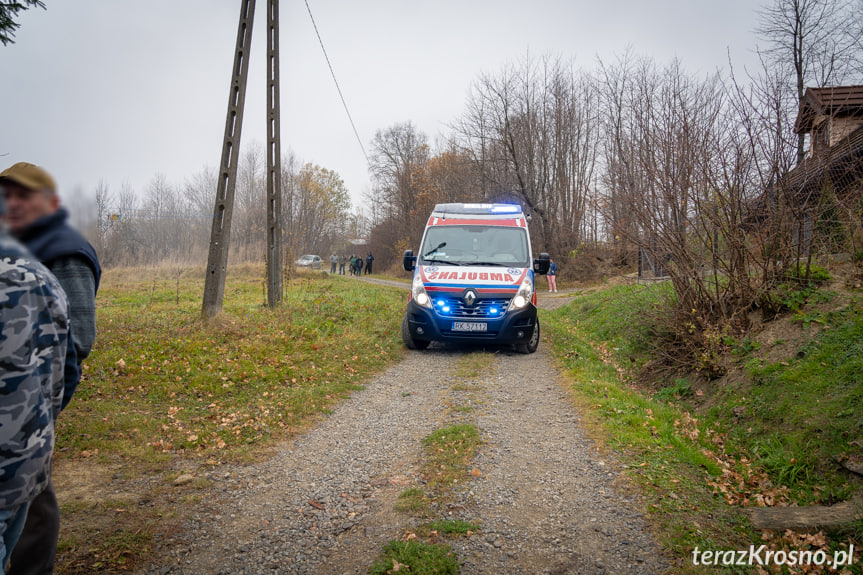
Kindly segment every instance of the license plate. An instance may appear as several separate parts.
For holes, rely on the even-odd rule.
[[[483,332],[487,331],[487,323],[483,322],[453,322],[452,327],[452,331],[479,332]]]

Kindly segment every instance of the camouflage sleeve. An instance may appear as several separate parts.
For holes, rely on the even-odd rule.
[[[68,303],[62,288],[44,267],[21,256],[2,251],[0,259],[0,448],[4,456],[0,459],[0,508],[7,508],[21,504],[35,497],[47,485],[54,442],[54,422],[61,406],[64,380],[64,366],[68,341]]]

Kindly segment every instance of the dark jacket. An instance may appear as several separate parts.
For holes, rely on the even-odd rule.
[[[73,382],[71,366],[67,366],[68,375],[63,400],[63,408],[70,401],[77,385],[80,364],[89,354],[95,339],[95,299],[101,276],[101,268],[95,251],[85,238],[67,224],[68,212],[61,207],[57,212],[39,219],[26,229],[18,238],[55,276],[68,297],[70,305],[71,331],[77,357],[76,376]]]

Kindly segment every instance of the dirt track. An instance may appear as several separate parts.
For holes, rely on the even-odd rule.
[[[406,359],[372,380],[311,431],[287,445],[272,459],[254,466],[223,469],[210,478],[215,486],[198,510],[185,521],[183,531],[160,545],[153,556],[158,561],[140,574],[365,573],[385,542],[403,536],[418,520],[393,510],[398,494],[409,487],[423,487],[418,471],[422,456],[421,439],[438,428],[456,421],[469,421],[478,427],[485,443],[475,463],[480,477],[467,476],[453,503],[437,512],[441,518],[462,518],[482,526],[477,534],[445,541],[457,551],[465,573],[657,573],[663,570],[661,555],[641,517],[637,500],[621,481],[614,462],[601,455],[585,437],[545,343],[535,355],[520,355],[504,349],[493,350],[491,365],[479,378],[467,381],[453,374],[460,357],[469,352],[433,345],[429,350],[412,352]],[[541,307],[563,303],[564,297],[541,296]]]

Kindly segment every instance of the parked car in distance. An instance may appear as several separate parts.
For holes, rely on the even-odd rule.
[[[294,263],[299,267],[315,269],[321,269],[322,265],[322,260],[320,256],[316,255],[303,255]]]

